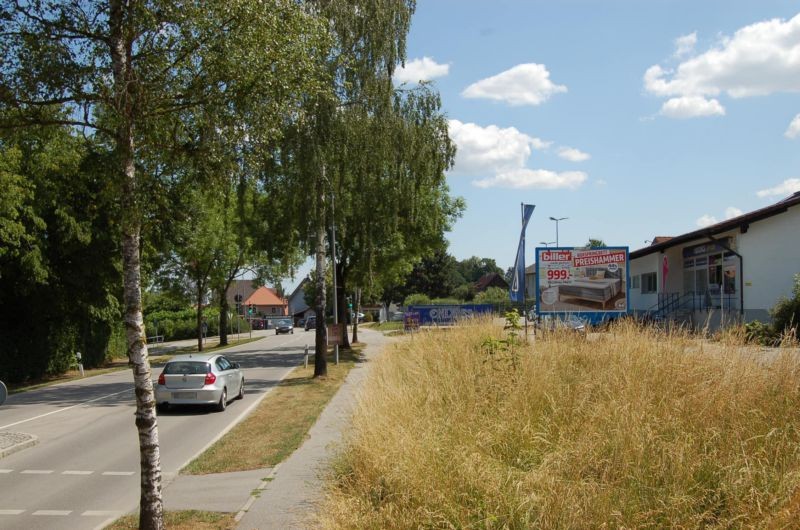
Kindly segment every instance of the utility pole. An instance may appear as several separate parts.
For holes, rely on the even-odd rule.
[[[331,191],[332,232],[331,256],[333,267],[332,275],[333,277],[333,309],[334,327],[337,331],[338,335],[334,344],[334,352],[335,364],[339,365],[339,341],[341,338],[341,333],[338,327],[338,298],[337,281],[336,258],[335,254],[336,250],[335,212],[334,197],[333,189]]]

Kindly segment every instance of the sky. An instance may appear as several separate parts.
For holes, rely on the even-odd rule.
[[[469,0],[419,0],[408,38],[406,63],[394,75],[397,86],[428,80],[440,91],[457,151],[456,162],[447,177],[452,194],[465,198],[467,209],[447,236],[450,253],[460,260],[474,255],[494,259],[503,270],[513,264],[520,228],[520,203],[537,205],[527,230],[526,251],[530,264],[535,246],[556,241],[556,224],[549,217],[568,218],[557,223],[560,246],[581,246],[591,237],[634,250],[647,245],[654,236],[675,236],[774,203],[800,189],[800,2],[783,0],[532,0],[487,1]]]

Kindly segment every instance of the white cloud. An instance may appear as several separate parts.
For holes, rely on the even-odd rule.
[[[500,128],[494,125],[483,127],[473,123],[463,123],[457,120],[449,120],[449,133],[457,148],[456,160],[453,171],[462,174],[476,175],[490,173],[498,173],[524,167],[533,149],[546,149],[551,143],[525,134],[513,127],[505,128]]]
[[[480,177],[473,181],[473,185],[482,188],[498,187],[513,188],[562,189],[575,189],[583,184],[588,178],[585,172],[558,172],[542,169],[531,169],[526,167],[533,149],[546,150],[552,143],[525,134],[513,127],[501,128],[494,125],[483,127],[473,123],[463,123],[458,120],[449,120],[449,133],[457,148],[456,160],[452,173]]]
[[[596,187],[604,187],[607,185],[607,181],[606,181],[603,179],[598,179],[594,181]]]
[[[704,228],[711,225],[715,224],[718,222],[716,218],[708,214],[706,214],[695,220],[698,227]]]
[[[675,49],[674,56],[679,58],[688,55],[692,53],[697,42],[697,33],[693,31],[693,33],[679,37],[675,41]]]
[[[740,209],[732,206],[730,206],[726,208],[725,213],[725,218],[727,219],[731,219],[742,215],[743,213],[744,212]]]
[[[556,172],[548,170],[521,168],[515,170],[499,174],[493,177],[473,181],[474,185],[481,188],[500,187],[516,189],[526,188],[549,189],[577,189],[589,178],[585,172]]]
[[[426,81],[445,76],[449,74],[449,64],[439,64],[433,59],[426,56],[421,59],[415,59],[408,61],[405,65],[396,69],[394,76],[394,80],[399,83],[406,83],[404,82],[416,83],[422,81]]]
[[[774,187],[761,190],[756,193],[759,198],[778,196],[787,196],[799,191],[800,191],[800,178],[792,178],[786,180],[782,183]]]
[[[701,96],[686,96],[668,99],[662,106],[660,114],[672,118],[682,119],[686,118],[725,115],[725,110],[718,100],[714,99],[709,100]]]
[[[800,92],[800,13],[789,20],[773,19],[752,24],[737,30],[732,37],[723,37],[710,50],[683,61],[674,69],[668,70],[659,65],[650,66],[644,74],[645,89],[655,95],[665,97],[705,97],[707,102],[709,97],[716,97],[723,93],[734,98],[767,95],[778,92]],[[702,116],[720,114],[721,105],[707,106],[715,112],[696,114]],[[676,41],[677,50],[691,42],[685,36]],[[677,117],[689,117],[684,114]]]
[[[566,160],[573,162],[579,162],[587,160],[592,157],[587,153],[585,153],[575,148],[563,146],[558,150],[558,156]]]
[[[794,117],[794,118],[787,129],[784,134],[787,138],[794,139],[800,135],[800,113]]]
[[[462,92],[462,96],[469,98],[481,98],[506,102],[512,106],[527,105],[539,105],[548,99],[551,95],[568,91],[566,86],[554,84],[550,79],[550,73],[544,65],[533,63],[518,64],[510,69],[488,78],[473,83]]]

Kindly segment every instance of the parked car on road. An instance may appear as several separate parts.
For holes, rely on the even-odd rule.
[[[216,354],[207,355],[190,354],[177,356],[167,362],[158,378],[155,393],[157,410],[165,410],[174,405],[213,405],[219,411],[225,411],[230,395],[238,399],[243,399],[245,379],[239,363],[230,361],[226,357]]]
[[[286,333],[284,334],[289,334],[289,333],[293,334],[294,327],[291,319],[283,319],[275,322],[276,335]]]
[[[316,329],[316,318],[315,316],[311,316],[306,318],[304,329],[307,331],[311,329]]]

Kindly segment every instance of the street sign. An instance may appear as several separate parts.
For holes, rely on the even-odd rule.
[[[7,389],[5,385],[1,380],[0,383],[0,405],[2,405],[6,399],[8,394],[8,393]]]
[[[327,335],[328,345],[342,345],[342,337],[341,328],[342,324],[341,323],[337,324],[328,324]]]

